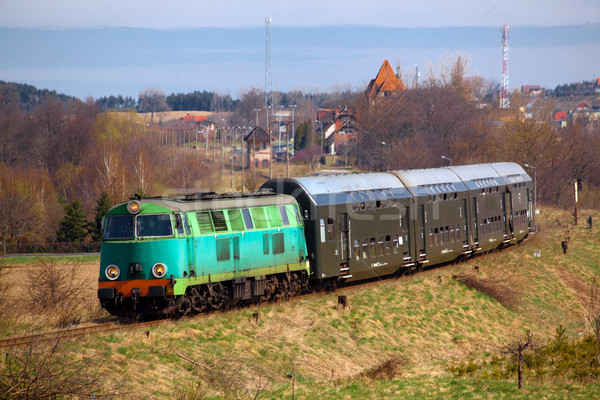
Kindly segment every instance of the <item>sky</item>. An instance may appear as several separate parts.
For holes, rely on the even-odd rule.
[[[461,55],[469,60],[469,72],[500,83],[502,76],[501,25],[508,24],[512,29],[509,41],[509,88],[532,83],[552,88],[560,84],[600,78],[600,0],[393,0],[355,1],[221,0],[215,1],[181,0],[174,2],[151,0],[0,0],[0,80],[31,84],[82,98],[121,95],[135,97],[146,87],[156,87],[168,94],[198,90],[218,91],[235,97],[251,87],[265,88],[265,18],[271,18],[271,49],[272,89],[279,90],[325,91],[340,88],[363,89],[376,74],[385,58],[395,67],[400,66],[404,80],[414,79],[415,67],[425,76],[429,70],[438,71]]]

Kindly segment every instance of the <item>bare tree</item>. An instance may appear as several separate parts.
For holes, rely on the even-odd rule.
[[[516,343],[510,344],[502,348],[505,353],[514,355],[516,357],[518,366],[517,373],[518,371],[518,388],[521,389],[522,387],[522,366],[524,359],[524,352],[529,348],[533,348],[534,342],[534,338],[532,333],[528,330],[527,330],[525,338],[519,338]]]
[[[590,289],[590,295],[588,300],[584,301],[585,315],[586,320],[597,342],[600,344],[600,290],[598,278],[596,277],[594,280]],[[598,363],[600,364],[600,353],[596,352],[595,356]]]
[[[151,112],[151,123],[153,123],[154,112],[164,111],[168,110],[168,106],[166,101],[166,97],[165,93],[161,89],[150,87],[143,90],[139,93],[139,101],[138,108],[140,112]]]

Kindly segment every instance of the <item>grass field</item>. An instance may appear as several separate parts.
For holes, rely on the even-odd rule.
[[[349,288],[340,293],[327,294],[178,321],[168,321],[156,327],[92,336],[70,342],[61,347],[72,360],[83,360],[99,368],[101,379],[96,383],[117,397],[151,398],[293,398],[345,399],[368,398],[514,398],[525,399],[600,398],[600,382],[596,379],[548,378],[524,369],[524,389],[517,390],[516,374],[492,379],[492,369],[486,370],[487,361],[501,354],[503,348],[523,337],[527,329],[534,334],[537,343],[543,344],[553,339],[559,326],[564,327],[567,340],[576,341],[590,332],[584,315],[593,281],[600,275],[600,235],[597,227],[591,230],[582,225],[573,227],[568,212],[543,209],[538,221],[541,231],[532,240],[511,250],[486,255],[464,263],[427,271],[411,276],[388,280],[366,287]],[[2,282],[10,285],[4,290],[2,336],[38,330],[46,331],[60,322],[71,320],[83,324],[107,320],[107,315],[96,306],[97,262],[51,262],[60,273],[75,273],[80,290],[67,308],[38,310],[22,301],[27,294],[24,287],[31,270],[40,269],[39,264],[5,264]],[[463,365],[484,366],[482,370],[460,376],[454,372]],[[336,303],[339,294],[347,295],[348,307],[344,309]],[[561,243],[568,236],[570,241],[567,254],[562,254]],[[579,215],[591,215],[598,221],[598,211],[583,212]],[[74,306],[67,318],[59,315]],[[534,250],[541,250],[541,258],[534,257]],[[0,365],[6,357],[0,353]]]

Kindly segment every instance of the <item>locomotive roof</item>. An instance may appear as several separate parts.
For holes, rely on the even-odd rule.
[[[183,212],[216,209],[226,209],[243,208],[276,205],[296,204],[296,200],[291,196],[283,194],[271,194],[269,195],[263,195],[255,197],[251,196],[247,196],[220,198],[209,198],[194,200],[187,199],[183,196],[141,199],[139,203],[147,203],[157,205],[175,211],[185,211]]]

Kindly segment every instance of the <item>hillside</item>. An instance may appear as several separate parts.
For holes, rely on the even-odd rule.
[[[119,396],[138,398],[256,398],[293,398],[358,398],[519,398],[599,398],[600,382],[595,378],[582,380],[537,378],[526,368],[523,390],[516,390],[516,373],[509,379],[494,379],[475,374],[459,378],[454,372],[459,364],[481,362],[501,353],[501,348],[523,337],[529,329],[540,344],[555,338],[557,328],[562,324],[570,341],[590,332],[586,326],[584,305],[588,301],[592,281],[600,274],[600,237],[597,226],[590,230],[583,224],[573,227],[568,212],[543,209],[538,219],[541,231],[528,242],[509,250],[480,257],[469,262],[426,271],[418,274],[327,294],[295,299],[287,302],[165,323],[147,330],[127,331],[89,337],[69,343],[68,347],[74,354],[102,359],[102,382],[117,383]],[[338,306],[338,295],[347,295],[348,308]],[[569,247],[566,255],[562,254],[561,241],[569,236]],[[579,212],[581,216],[592,215],[597,222],[600,213],[595,210]],[[534,257],[534,250],[541,250],[541,258]]]

